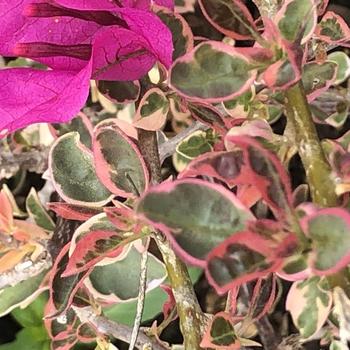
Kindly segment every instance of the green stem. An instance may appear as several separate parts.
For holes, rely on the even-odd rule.
[[[174,296],[180,321],[180,326],[184,339],[184,348],[190,350],[199,350],[205,323],[205,319],[196,297],[190,277],[186,266],[176,255],[171,247],[169,241],[158,231],[155,235],[155,239],[164,261]],[[161,166],[159,158],[157,139],[155,132],[138,129],[139,142],[142,154],[150,171],[151,177],[152,184],[160,183],[162,181],[161,172]]]
[[[331,168],[326,158],[318,137],[304,89],[301,80],[298,83],[287,90],[285,94],[286,100],[286,105],[288,121],[292,124],[294,131],[299,154],[305,170],[313,202],[322,207],[332,207],[337,205],[338,201],[335,189],[335,184],[332,175]]]

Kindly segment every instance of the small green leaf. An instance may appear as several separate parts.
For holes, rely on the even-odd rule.
[[[0,291],[0,316],[5,315],[17,307],[27,303],[28,302],[33,299],[46,288],[39,288],[42,282],[48,271],[46,270],[35,276],[30,278],[19,283],[12,287],[8,287]]]
[[[26,209],[29,215],[38,226],[48,231],[52,231],[55,229],[55,225],[53,221],[45,209],[42,205],[38,196],[37,193],[34,188],[32,188],[29,193],[26,199]]]

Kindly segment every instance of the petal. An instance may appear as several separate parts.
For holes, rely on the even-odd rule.
[[[99,31],[95,38],[93,46],[93,78],[97,80],[135,80],[140,78],[146,74],[152,67],[156,61],[156,58],[150,50],[148,42],[141,36],[129,30],[115,26],[106,28]]]
[[[171,32],[163,22],[153,13],[136,9],[132,9],[121,9],[117,11],[121,17],[128,25],[131,30],[140,35],[148,42],[150,48],[159,61],[167,67],[165,68],[169,68],[172,62],[173,44]]]
[[[15,49],[17,43],[25,43],[42,42],[60,45],[67,45],[90,44],[94,35],[102,26],[92,21],[86,21],[81,19],[68,17],[37,18],[24,16],[23,14],[29,3],[33,3],[33,0],[18,0],[12,1],[4,0],[0,0],[0,14],[1,18],[0,35],[0,54],[4,56],[16,56]],[[83,60],[75,58],[63,57],[43,58],[31,57],[34,59],[55,69],[79,70],[86,66],[87,62]]]
[[[107,10],[112,11],[119,7],[130,7],[142,9],[148,9],[150,6],[150,0],[120,0],[115,2],[108,0],[55,0],[55,4],[56,3],[65,7],[83,10]],[[118,1],[119,3],[122,6],[118,6]]]
[[[155,4],[160,6],[165,7],[171,10],[174,10],[175,5],[174,0],[154,0],[154,2]]]
[[[0,86],[0,111],[1,115],[0,124],[0,133],[2,136],[7,133],[34,123],[45,122],[56,123],[68,121],[76,115],[84,104],[88,96],[89,90],[89,81],[91,73],[91,64],[90,62],[79,72],[52,71],[38,70],[27,68],[22,68],[6,69],[0,70],[0,80],[2,83]]]

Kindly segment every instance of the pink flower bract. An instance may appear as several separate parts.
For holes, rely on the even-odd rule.
[[[0,0],[0,11],[2,25],[0,29],[0,55],[10,57],[20,56],[30,58],[48,67],[47,69],[21,68],[0,69],[0,108],[2,115],[0,122],[1,135],[37,122],[66,122],[76,115],[87,99],[90,79],[101,80],[136,80],[145,75],[157,61],[169,68],[171,62],[173,47],[171,32],[150,9],[150,0],[23,0]],[[165,2],[171,7],[171,1]]]

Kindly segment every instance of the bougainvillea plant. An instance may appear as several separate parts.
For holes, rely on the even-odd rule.
[[[129,344],[129,349],[212,349],[231,350],[261,346],[266,350],[297,348],[312,341],[328,349],[348,349],[350,300],[350,139],[346,121],[349,113],[350,29],[345,20],[331,9],[328,0],[25,0],[0,1],[0,53],[4,58],[0,76],[0,132],[1,138],[0,179],[10,179],[13,195],[6,185],[0,193],[0,314],[5,315],[18,307],[25,307],[41,293],[48,293],[43,319],[52,349],[65,350],[77,348],[116,349],[120,340]],[[282,338],[283,332],[269,316],[277,308],[289,313],[299,335]],[[211,310],[197,298],[193,284],[199,277],[223,304]],[[41,173],[46,185],[39,193],[33,188],[22,197],[17,194],[27,177],[25,169]],[[175,322],[179,323],[183,340],[170,341],[164,334]],[[10,154],[21,165],[17,168],[5,166]],[[320,129],[332,132],[331,136],[320,133]]]

